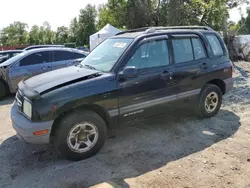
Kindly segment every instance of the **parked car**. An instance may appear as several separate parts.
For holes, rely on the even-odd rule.
[[[17,85],[20,81],[24,79],[24,80],[36,75],[64,67],[70,66],[75,64],[85,58],[87,54],[81,51],[73,49],[67,48],[43,48],[39,49],[35,49],[24,52],[6,61],[0,65],[0,99],[9,93],[15,93],[17,90]]]
[[[61,48],[66,46],[62,45],[33,45],[35,46],[31,46],[27,47],[24,49],[25,51],[39,48],[48,48],[53,47],[51,48],[60,47]]]
[[[9,59],[23,52],[22,50],[9,50],[5,51],[0,51],[0,64]]]
[[[175,27],[145,28],[122,32],[113,37],[106,40],[93,50],[79,65],[54,71],[37,76],[19,83],[15,102],[11,110],[11,119],[18,136],[29,143],[38,144],[53,143],[63,156],[71,160],[80,160],[96,154],[102,147],[106,139],[107,129],[115,125],[125,124],[132,121],[147,118],[177,108],[181,108],[186,104],[193,107],[201,117],[208,118],[216,115],[220,108],[223,95],[232,89],[233,85],[232,72],[232,64],[229,58],[227,50],[222,39],[216,32],[208,27]]]

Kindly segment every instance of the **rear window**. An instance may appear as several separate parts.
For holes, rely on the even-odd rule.
[[[220,42],[218,38],[215,34],[207,34],[205,35],[208,40],[209,43],[212,49],[214,55],[217,56],[222,56],[224,53],[223,49]]]

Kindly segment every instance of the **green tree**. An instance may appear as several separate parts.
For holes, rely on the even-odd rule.
[[[29,33],[29,44],[34,45],[40,44],[39,31],[40,33],[39,26],[35,25],[33,26],[32,27]]]
[[[67,27],[63,26],[59,27],[58,26],[56,33],[56,43],[61,44],[67,43],[68,41],[69,33],[69,29]]]
[[[39,31],[39,43],[42,44],[53,44],[55,41],[55,35],[54,31],[52,31],[50,24],[48,22],[44,22],[42,26],[40,26]]]
[[[100,29],[104,27],[108,23],[118,28],[123,28],[126,24],[126,17],[127,11],[126,13],[127,2],[124,0],[107,0],[109,1],[105,4],[100,6],[98,10],[98,26],[97,24],[98,29]]]
[[[79,41],[77,39],[79,27],[78,22],[76,16],[71,22],[69,28],[69,35],[68,42],[73,42],[79,44]]]
[[[250,34],[250,10],[247,11],[247,16],[245,22],[245,27],[247,31],[247,34]]]
[[[28,43],[28,31],[27,33],[28,26],[26,23],[18,22],[14,22],[14,23],[2,29],[1,34],[1,40],[3,45],[23,45]]]
[[[169,9],[168,24],[171,25],[184,25],[183,22],[183,18],[182,14],[184,10],[184,4],[183,0],[170,0],[169,3]]]
[[[154,5],[153,1],[149,0],[128,0],[127,3],[127,17],[126,15],[127,21],[127,28],[131,29],[136,28],[155,25],[154,24],[154,14],[155,10],[154,9]]]
[[[95,8],[96,7],[89,4],[85,7],[86,8],[80,10],[79,21],[79,28],[77,38],[78,43],[81,45],[89,44],[89,36],[96,32],[96,24],[97,12]]]
[[[44,22],[43,25],[43,43],[46,44],[53,44],[55,39],[55,35],[51,28],[51,26],[48,22]]]

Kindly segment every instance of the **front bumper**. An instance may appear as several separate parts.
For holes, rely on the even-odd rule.
[[[17,136],[28,143],[33,144],[48,144],[50,141],[50,134],[53,123],[53,121],[39,122],[32,122],[25,117],[19,112],[18,111],[18,107],[15,101],[11,109],[11,118],[13,127],[16,131],[17,132]],[[34,136],[33,134],[34,132],[42,130],[47,130],[45,129],[49,130],[47,134],[42,135],[38,136]]]

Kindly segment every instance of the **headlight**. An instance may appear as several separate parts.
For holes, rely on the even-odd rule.
[[[28,117],[31,119],[32,115],[32,106],[30,102],[25,99],[24,98],[23,105],[23,113]]]

